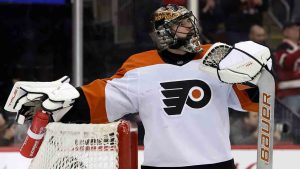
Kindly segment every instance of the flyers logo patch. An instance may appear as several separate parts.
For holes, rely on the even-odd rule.
[[[166,99],[163,99],[164,104],[168,107],[164,108],[165,112],[169,115],[178,115],[182,113],[182,110],[185,104],[192,108],[201,108],[208,104],[211,98],[211,90],[209,86],[204,82],[200,80],[188,80],[184,81],[176,81],[161,83],[160,84],[164,90],[161,91],[165,98]]]

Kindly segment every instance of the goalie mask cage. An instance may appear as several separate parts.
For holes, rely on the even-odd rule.
[[[131,127],[130,122],[122,120],[121,121],[104,124],[75,124],[53,123],[49,123],[46,128],[46,133],[42,144],[36,156],[32,161],[29,168],[32,169],[138,169],[138,160],[137,162],[138,152],[137,129]]]

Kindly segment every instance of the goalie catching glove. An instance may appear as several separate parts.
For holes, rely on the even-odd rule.
[[[79,97],[79,92],[73,86],[69,84],[70,78],[65,76],[58,80],[51,82],[38,82],[20,81],[15,83],[6,103],[4,109],[11,112],[17,112],[16,120],[19,124],[23,124],[25,120],[31,120],[33,116],[37,109],[41,109],[51,114],[54,121],[58,121],[70,110],[72,106],[75,101],[75,99]]]
[[[251,85],[256,85],[259,78],[264,67],[269,70],[271,70],[272,62],[270,55],[270,50],[266,47],[251,41],[246,41],[244,42],[236,43],[233,47],[223,43],[216,43],[211,46],[204,56],[201,64],[199,69],[206,71],[219,78],[219,80],[223,82],[232,84],[239,83],[247,83]]]

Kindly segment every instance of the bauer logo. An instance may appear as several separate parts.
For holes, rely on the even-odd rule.
[[[188,80],[184,81],[178,81],[166,82],[159,84],[162,86],[163,90],[161,91],[164,97],[163,101],[166,106],[164,109],[167,114],[170,115],[180,115],[182,112],[183,108],[185,104],[192,108],[198,109],[203,107],[208,104],[211,98],[211,90],[209,86],[204,82],[200,80]]]
[[[262,146],[260,152],[260,158],[267,163],[269,163],[270,159],[270,149],[271,143],[270,145],[271,138],[270,140],[271,126],[270,118],[271,116],[271,106],[270,101],[271,95],[270,95],[266,93],[261,94],[263,95],[262,103],[261,118],[260,118],[262,126],[261,129],[261,137],[260,141]]]

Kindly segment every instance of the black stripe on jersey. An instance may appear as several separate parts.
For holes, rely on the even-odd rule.
[[[159,167],[143,166],[142,164],[141,169],[173,169],[171,168],[178,169],[236,169],[235,164],[234,166],[234,161],[232,158],[231,160],[218,163],[212,164],[201,165],[193,166],[177,167]]]
[[[76,99],[74,104],[72,108],[66,113],[60,121],[64,123],[75,123],[79,124],[84,123],[90,123],[90,112],[88,104],[84,94],[81,88],[79,87],[76,88],[80,94],[80,97]]]
[[[172,53],[167,50],[164,50],[159,53],[159,54],[163,61],[169,64],[178,65],[176,66],[181,66],[189,62],[195,58],[196,54],[192,53],[187,53],[183,55],[176,54]]]

